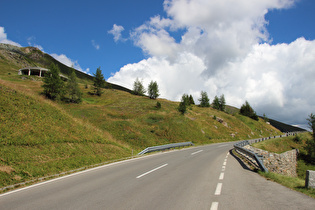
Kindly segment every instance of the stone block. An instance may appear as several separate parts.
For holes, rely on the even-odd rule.
[[[315,188],[315,171],[309,170],[306,171],[305,186],[307,188]]]

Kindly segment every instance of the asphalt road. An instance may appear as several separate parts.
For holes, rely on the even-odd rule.
[[[311,209],[315,209],[315,200],[297,192],[288,189],[261,177],[257,174],[243,168],[239,162],[228,152],[232,147],[233,143],[222,143],[151,155],[107,165],[95,168],[13,191],[0,195],[0,209],[131,209],[205,209]]]

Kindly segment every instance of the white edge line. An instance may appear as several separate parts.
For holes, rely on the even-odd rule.
[[[63,176],[49,180],[37,183],[38,184],[32,184],[32,185],[17,189],[1,194],[0,193],[0,197],[2,197],[11,194],[29,189],[52,182],[64,179],[70,177],[82,174],[88,172],[104,168],[111,166],[116,165],[127,162],[134,161],[150,157],[151,156],[141,156],[143,157],[133,158],[121,161],[111,163],[96,167],[73,173],[68,175]],[[151,158],[153,156],[152,154]]]
[[[203,151],[204,150],[201,150],[191,153],[191,155],[194,155]]]
[[[163,165],[162,165],[147,172],[140,175],[136,177],[137,179],[142,177],[157,170],[162,168],[168,165],[169,164],[165,164]]]

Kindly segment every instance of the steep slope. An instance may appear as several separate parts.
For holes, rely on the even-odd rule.
[[[14,88],[14,85],[5,82],[0,80],[0,165],[0,187],[35,178],[45,176],[102,162],[129,156],[131,155],[131,150],[128,146],[117,141],[107,132],[79,119],[74,118],[55,104],[40,97],[25,93]]]

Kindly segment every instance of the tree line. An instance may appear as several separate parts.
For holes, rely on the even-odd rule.
[[[46,77],[45,76],[43,81],[44,95],[50,99],[55,100],[59,100],[72,103],[80,103],[82,100],[82,93],[80,90],[75,72],[73,68],[67,82],[63,81],[60,76],[60,70],[58,66],[52,63]],[[225,97],[223,93],[220,97],[215,96],[211,105],[210,100],[206,91],[201,91],[201,95],[198,101],[200,102],[199,107],[211,107],[220,111],[225,111],[226,103]],[[93,83],[92,92],[89,94],[100,96],[102,95],[102,88],[105,88],[106,84],[104,77],[99,66],[94,75],[94,79]],[[195,104],[194,100],[192,96],[193,95],[183,94],[181,101],[178,107],[178,111],[184,114],[187,112],[187,108]],[[247,116],[253,119],[258,121],[258,117],[254,109],[250,106],[247,100],[241,107],[240,114]],[[158,85],[156,81],[151,81],[148,86],[147,91],[150,99],[155,99],[159,97],[159,89]],[[146,92],[142,82],[138,78],[134,81],[133,88],[133,94],[143,96]],[[157,103],[157,108],[161,107],[161,103]]]

